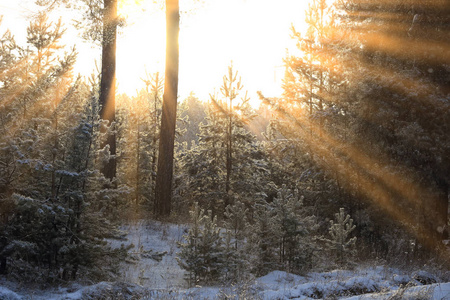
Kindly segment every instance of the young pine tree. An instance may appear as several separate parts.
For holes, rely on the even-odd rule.
[[[110,237],[113,228],[104,217],[104,211],[96,208],[99,190],[90,188],[96,179],[92,153],[95,142],[95,122],[91,114],[95,109],[90,109],[89,100],[95,99],[87,86],[79,79],[74,80],[71,73],[75,58],[75,52],[62,55],[58,42],[62,32],[59,25],[45,24],[45,16],[40,15],[31,24],[28,31],[28,41],[31,47],[25,52],[11,43],[12,54],[18,54],[17,60],[0,58],[0,65],[9,71],[9,76],[0,80],[0,93],[4,110],[8,115],[1,114],[0,127],[4,134],[0,134],[0,152],[3,162],[0,170],[0,202],[2,208],[0,212],[0,271],[20,281],[52,281],[74,279],[81,277],[97,280],[114,269],[116,255],[104,239]],[[19,61],[27,67],[15,68]]]
[[[216,218],[212,217],[211,210],[206,215],[203,209],[200,209],[199,205],[195,203],[193,211],[190,212],[191,216],[191,227],[185,237],[185,242],[178,245],[182,249],[178,254],[177,260],[180,266],[188,272],[187,280],[190,287],[200,283],[214,283],[222,276],[224,263],[223,260],[224,255],[223,246],[223,242]]]
[[[237,73],[230,66],[228,74],[224,77],[220,96],[211,96],[206,121],[200,125],[199,143],[186,154],[183,159],[183,165],[189,177],[187,189],[191,194],[193,201],[198,201],[202,207],[212,210],[213,214],[222,217],[226,207],[233,202],[235,195],[239,196],[240,200],[249,206],[254,200],[255,195],[260,195],[264,189],[264,176],[267,171],[267,164],[264,158],[263,152],[254,135],[249,132],[245,125],[254,117],[247,95],[238,99],[238,97],[243,87]]]
[[[157,154],[157,148],[159,137],[159,133],[161,109],[161,92],[163,85],[160,77],[157,73],[151,76],[149,74],[144,81],[146,88],[139,91],[137,95],[133,97],[125,95],[120,95],[120,105],[117,111],[117,120],[118,118],[117,131],[118,155],[117,162],[118,182],[126,184],[134,190],[129,194],[127,202],[133,211],[133,215],[143,212],[149,212],[153,211],[156,172]]]
[[[306,209],[303,205],[303,197],[299,197],[297,190],[292,191],[284,185],[279,189],[277,196],[271,204],[274,213],[273,220],[275,227],[279,248],[279,261],[288,272],[299,273],[312,268],[314,255],[318,248],[315,238],[315,232],[318,227],[314,216],[309,216]]]
[[[277,228],[273,221],[273,211],[266,201],[262,200],[255,204],[253,219],[253,223],[249,225],[250,233],[247,244],[247,251],[251,257],[250,262],[252,266],[252,272],[258,276],[266,275],[268,273],[279,268],[279,261],[277,255],[277,250],[278,242],[275,228]]]
[[[353,223],[353,219],[350,218],[350,215],[345,215],[344,208],[340,208],[339,213],[335,213],[335,220],[330,220],[330,225],[329,229],[330,239],[324,239],[330,251],[334,254],[336,259],[336,263],[341,266],[346,264],[350,261],[348,259],[356,253],[355,246],[357,238],[355,237],[350,238],[349,235],[356,227]]]
[[[242,202],[237,201],[232,205],[227,206],[224,215],[225,218],[224,223],[226,229],[225,240],[225,276],[228,281],[236,282],[244,277],[247,273],[248,262],[247,253],[245,250],[245,238],[247,234],[246,225],[247,227],[247,218],[248,210]]]

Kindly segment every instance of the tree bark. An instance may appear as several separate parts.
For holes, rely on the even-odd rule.
[[[233,139],[232,132],[233,127],[232,120],[233,112],[232,101],[232,97],[230,97],[228,115],[229,113],[228,119],[227,138],[227,142],[226,165],[226,189],[225,204],[224,202],[225,208],[229,205],[231,204],[231,197],[230,193],[231,187],[232,163],[232,146],[233,148],[232,139]],[[231,77],[230,81],[231,79],[232,81],[232,75]]]
[[[109,126],[114,126],[113,122],[115,121],[115,92],[116,78],[115,74],[116,70],[116,39],[117,17],[117,0],[104,0],[103,32],[102,49],[102,64],[100,90],[99,102],[100,106],[100,118],[108,121]],[[115,157],[116,151],[116,140],[115,133],[113,133],[108,135],[106,142],[103,143],[102,147],[109,146],[111,158],[102,168],[102,172],[106,178],[113,180],[116,175],[116,161]]]
[[[434,208],[436,213],[434,217],[435,222],[435,226],[434,230],[438,229],[437,230],[437,241],[438,243],[449,238],[448,218],[449,196],[448,198],[449,189],[449,185],[447,181],[443,178],[439,178],[436,182],[437,187],[435,203]]]
[[[179,50],[178,44],[179,26],[179,0],[166,0],[166,55],[165,78],[161,122],[158,163],[155,192],[155,204],[154,211],[155,215],[161,217],[170,215],[171,210],[173,167],[174,147],[178,84]]]
[[[0,274],[3,275],[7,274],[7,260],[6,256],[0,256]],[[0,249],[4,249],[8,243],[7,244],[7,239],[4,237],[0,237]]]

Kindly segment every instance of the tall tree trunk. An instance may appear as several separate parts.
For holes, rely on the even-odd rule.
[[[443,240],[449,239],[448,217],[449,197],[448,198],[449,192],[449,183],[442,177],[435,180],[436,182],[436,193],[434,202],[434,209],[435,213],[434,220],[434,230],[437,231],[437,242],[439,243]]]
[[[99,103],[100,105],[100,118],[108,121],[110,125],[114,126],[113,123],[115,119],[115,90],[116,78],[115,74],[116,70],[116,39],[117,17],[117,0],[104,0],[103,32],[102,49],[102,65],[100,89]],[[109,145],[109,147],[111,158],[103,167],[102,172],[106,178],[111,180],[115,178],[116,174],[116,161],[115,157],[116,151],[116,141],[115,132],[107,136],[106,142],[102,145],[103,147]]]
[[[0,255],[0,274],[3,275],[7,274],[7,257],[2,255]],[[8,240],[6,239],[7,238],[3,236],[1,237],[0,238],[0,249],[4,249],[8,243]]]
[[[231,187],[232,162],[232,145],[233,147],[232,140],[233,139],[232,132],[233,125],[232,122],[232,97],[230,97],[229,104],[228,114],[229,114],[228,120],[227,137],[227,142],[226,165],[226,189],[225,204],[224,202],[225,208],[229,205],[231,204],[231,197],[230,193]],[[232,80],[232,75],[231,78]]]
[[[135,199],[136,209],[138,209],[140,201],[139,202],[140,194],[140,123],[138,118],[137,123],[137,144],[136,163],[136,182]]]
[[[155,206],[154,211],[156,216],[166,216],[170,215],[171,210],[173,169],[174,147],[178,84],[179,49],[178,45],[179,25],[179,0],[166,0],[166,55],[165,78],[161,122],[158,163],[155,192]]]

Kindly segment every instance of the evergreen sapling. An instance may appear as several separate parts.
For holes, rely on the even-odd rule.
[[[345,215],[344,208],[340,208],[339,213],[335,213],[335,221],[330,220],[330,225],[329,229],[330,239],[323,239],[326,243],[328,247],[336,256],[336,260],[337,264],[342,266],[348,262],[348,258],[356,253],[355,246],[357,238],[355,237],[349,238],[350,233],[357,227],[353,223],[353,219],[350,218],[350,215]]]

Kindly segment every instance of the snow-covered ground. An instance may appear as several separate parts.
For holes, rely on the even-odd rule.
[[[181,241],[187,225],[173,225],[141,221],[121,228],[127,232],[128,242],[114,241],[113,245],[118,247],[122,243],[134,245],[130,252],[130,259],[121,266],[120,278],[114,282],[103,282],[93,285],[83,285],[75,283],[68,287],[42,291],[28,288],[16,283],[0,281],[0,299],[10,300],[23,299],[47,300],[58,299],[353,299],[450,299],[450,282],[442,282],[442,278],[448,278],[449,273],[439,277],[423,270],[406,272],[384,266],[362,267],[352,270],[338,270],[320,273],[311,273],[304,277],[279,271],[272,272],[265,276],[231,286],[188,288],[184,278],[184,272],[176,262],[177,242]]]
[[[133,244],[134,246],[130,251],[130,260],[122,265],[122,272],[121,279],[122,281],[158,289],[167,289],[174,290],[186,287],[184,279],[184,272],[179,266],[176,260],[176,254],[178,250],[177,243],[182,241],[184,232],[187,227],[186,225],[176,225],[162,224],[158,222],[147,222],[141,221],[121,228],[127,232],[128,244]],[[121,241],[112,241],[113,246],[120,246]]]

